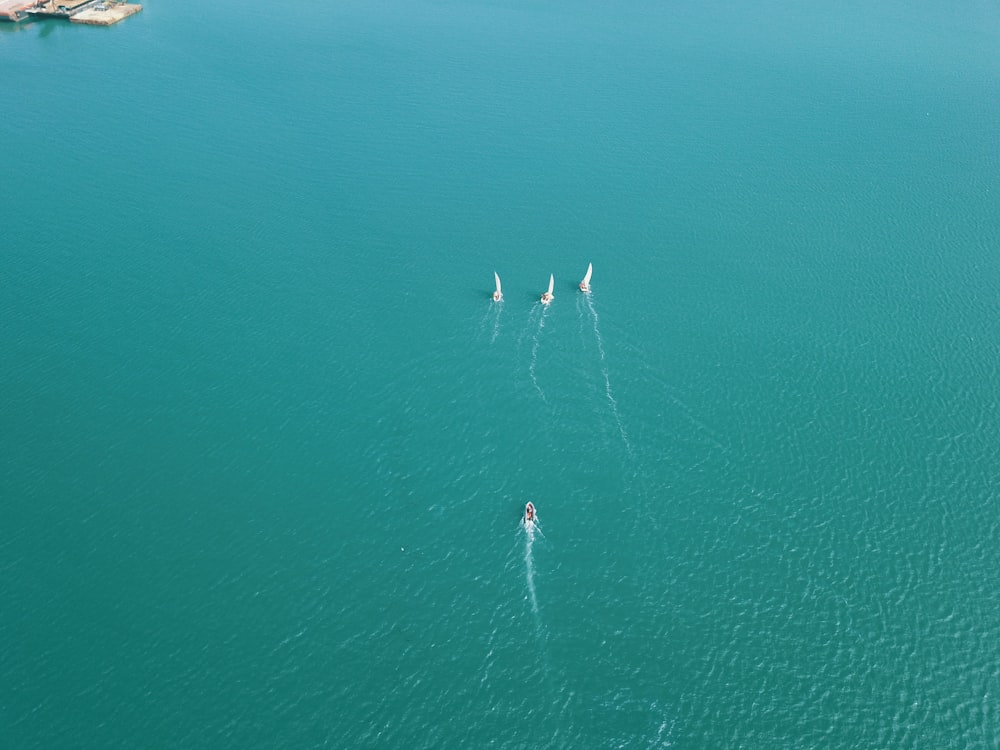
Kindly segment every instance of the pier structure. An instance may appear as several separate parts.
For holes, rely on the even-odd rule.
[[[83,24],[108,26],[141,11],[143,6],[123,0],[0,0],[0,21],[20,22],[34,18],[60,18]]]
[[[131,3],[96,2],[70,17],[70,22],[83,24],[108,26],[118,22],[129,16],[142,11],[142,5]]]
[[[95,4],[98,0],[39,0],[28,9],[27,13],[32,16],[46,18],[71,18],[74,14],[78,13],[87,7]]]
[[[29,18],[28,10],[34,5],[34,1],[30,0],[26,3],[25,0],[0,0],[0,20],[14,22],[19,22]]]

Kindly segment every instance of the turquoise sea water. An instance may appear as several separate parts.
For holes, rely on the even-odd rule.
[[[0,745],[12,748],[1000,748],[1000,128],[1000,8],[989,2],[790,3],[434,1],[274,5],[176,0],[105,29],[50,22],[0,27],[2,177],[0,193]],[[537,504],[542,532],[530,538],[517,523],[526,500]],[[575,290],[588,262],[594,262],[593,295]],[[504,279],[505,302],[490,303],[493,270]],[[537,304],[551,272],[557,281],[552,306]]]

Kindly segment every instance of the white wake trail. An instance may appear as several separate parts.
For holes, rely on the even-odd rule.
[[[495,310],[493,313],[493,328],[490,343],[493,344],[497,338],[500,328],[500,321],[503,305],[502,299],[501,301],[493,304]]]
[[[533,556],[533,545],[537,534],[543,536],[536,520],[534,524],[524,527],[525,535],[524,558],[526,580],[534,627],[538,644],[537,652],[540,657],[543,674],[547,678],[551,671],[546,645],[546,635],[539,608],[535,584],[535,570]]]
[[[537,362],[537,358],[541,336],[545,323],[545,318],[547,310],[547,306],[541,306],[542,308],[539,317],[537,329],[535,331],[532,346],[531,356],[529,364],[529,375],[534,387],[537,391],[544,402],[548,403],[545,395],[538,381],[535,373]]]
[[[615,421],[624,444],[629,454],[633,455],[633,451],[618,410],[618,406],[611,387],[606,355],[599,327],[599,317],[590,294],[584,295],[592,320],[594,333],[601,362],[601,369],[605,384],[606,396],[609,402]]]
[[[484,313],[479,325],[479,331],[480,335],[484,334],[490,321],[494,317],[495,311],[494,312],[495,303],[491,302]]]
[[[524,556],[526,579],[532,611],[536,621],[536,627],[540,630],[540,624],[538,604],[534,578],[535,573],[534,568],[532,549],[534,541],[535,530],[530,527],[526,527],[525,532],[526,539],[525,541]]]
[[[547,648],[547,637],[540,611],[535,582],[535,569],[533,553],[533,548],[536,537],[544,538],[536,519],[535,523],[528,525],[522,521],[520,525],[524,536],[523,558],[528,601],[530,606],[536,641],[534,653],[538,658],[538,664],[543,678],[549,680],[552,671]]]

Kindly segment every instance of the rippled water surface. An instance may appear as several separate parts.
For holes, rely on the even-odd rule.
[[[1000,502],[1000,269],[999,10],[991,3],[854,3],[822,9],[792,4],[431,2],[274,6],[177,0],[105,29],[50,22],[0,27],[3,240],[0,248],[0,727],[10,748],[265,747],[533,748],[974,748],[1000,745]],[[529,536],[518,522],[527,499],[538,506],[539,530]],[[537,303],[551,272],[557,281],[551,306]],[[504,302],[491,303],[494,270],[503,278]],[[575,287],[591,261],[593,294]]]

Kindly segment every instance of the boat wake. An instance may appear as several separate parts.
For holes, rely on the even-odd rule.
[[[600,360],[601,372],[604,380],[606,397],[610,406],[613,417],[625,447],[630,456],[633,455],[633,450],[619,413],[618,406],[611,387],[608,365],[602,337],[599,326],[599,317],[590,294],[585,294],[578,297],[584,301],[577,304],[581,306],[581,313],[585,307],[587,315],[591,320],[595,339]]]
[[[547,306],[542,305],[538,310],[539,306],[533,309],[529,321],[529,328],[537,310],[538,322],[533,337],[531,353],[529,365],[529,375],[534,387],[544,402],[548,403],[546,396],[541,388],[535,372],[537,363],[538,352],[540,344],[541,336],[545,323],[545,318],[548,310]]]
[[[481,687],[486,688],[496,662],[502,655],[510,644],[514,644],[519,652],[530,654],[531,667],[535,677],[550,683],[553,672],[547,646],[548,636],[541,614],[541,608],[535,582],[536,570],[534,556],[536,541],[545,539],[536,520],[533,524],[525,524],[526,516],[522,515],[512,536],[504,567],[505,589],[510,596],[505,605],[496,608],[492,619],[497,645],[494,647],[494,636],[490,637],[487,654],[482,666]],[[553,691],[558,686],[549,684]]]
[[[495,310],[491,310],[493,319],[492,334],[490,342],[491,344],[495,342],[499,331],[503,298],[500,278],[498,274],[494,271],[495,283],[495,290],[492,296],[492,300],[494,304]]]
[[[491,330],[490,343],[493,344],[496,340],[500,329],[503,304],[502,302],[491,304],[490,308],[487,314]]]
[[[479,336],[484,337],[488,335],[490,344],[495,343],[501,328],[501,320],[503,309],[503,301],[497,302],[490,301],[488,307],[484,313],[479,324]]]
[[[502,309],[502,303],[499,303],[495,312],[493,323],[493,328],[490,343],[492,344],[496,341],[500,328],[500,320]]]
[[[536,651],[539,655],[543,674],[547,678],[551,671],[546,647],[546,635],[540,613],[535,583],[535,570],[533,554],[533,547],[537,537],[544,537],[538,524],[537,519],[529,522],[523,519],[521,525],[524,531],[524,548],[523,553],[525,576],[529,603],[538,646]]]
[[[539,613],[536,589],[534,579],[535,575],[533,557],[533,546],[537,529],[537,523],[524,523],[525,533],[525,538],[524,557],[526,581],[532,612],[536,620],[536,626],[540,629],[540,624]]]

